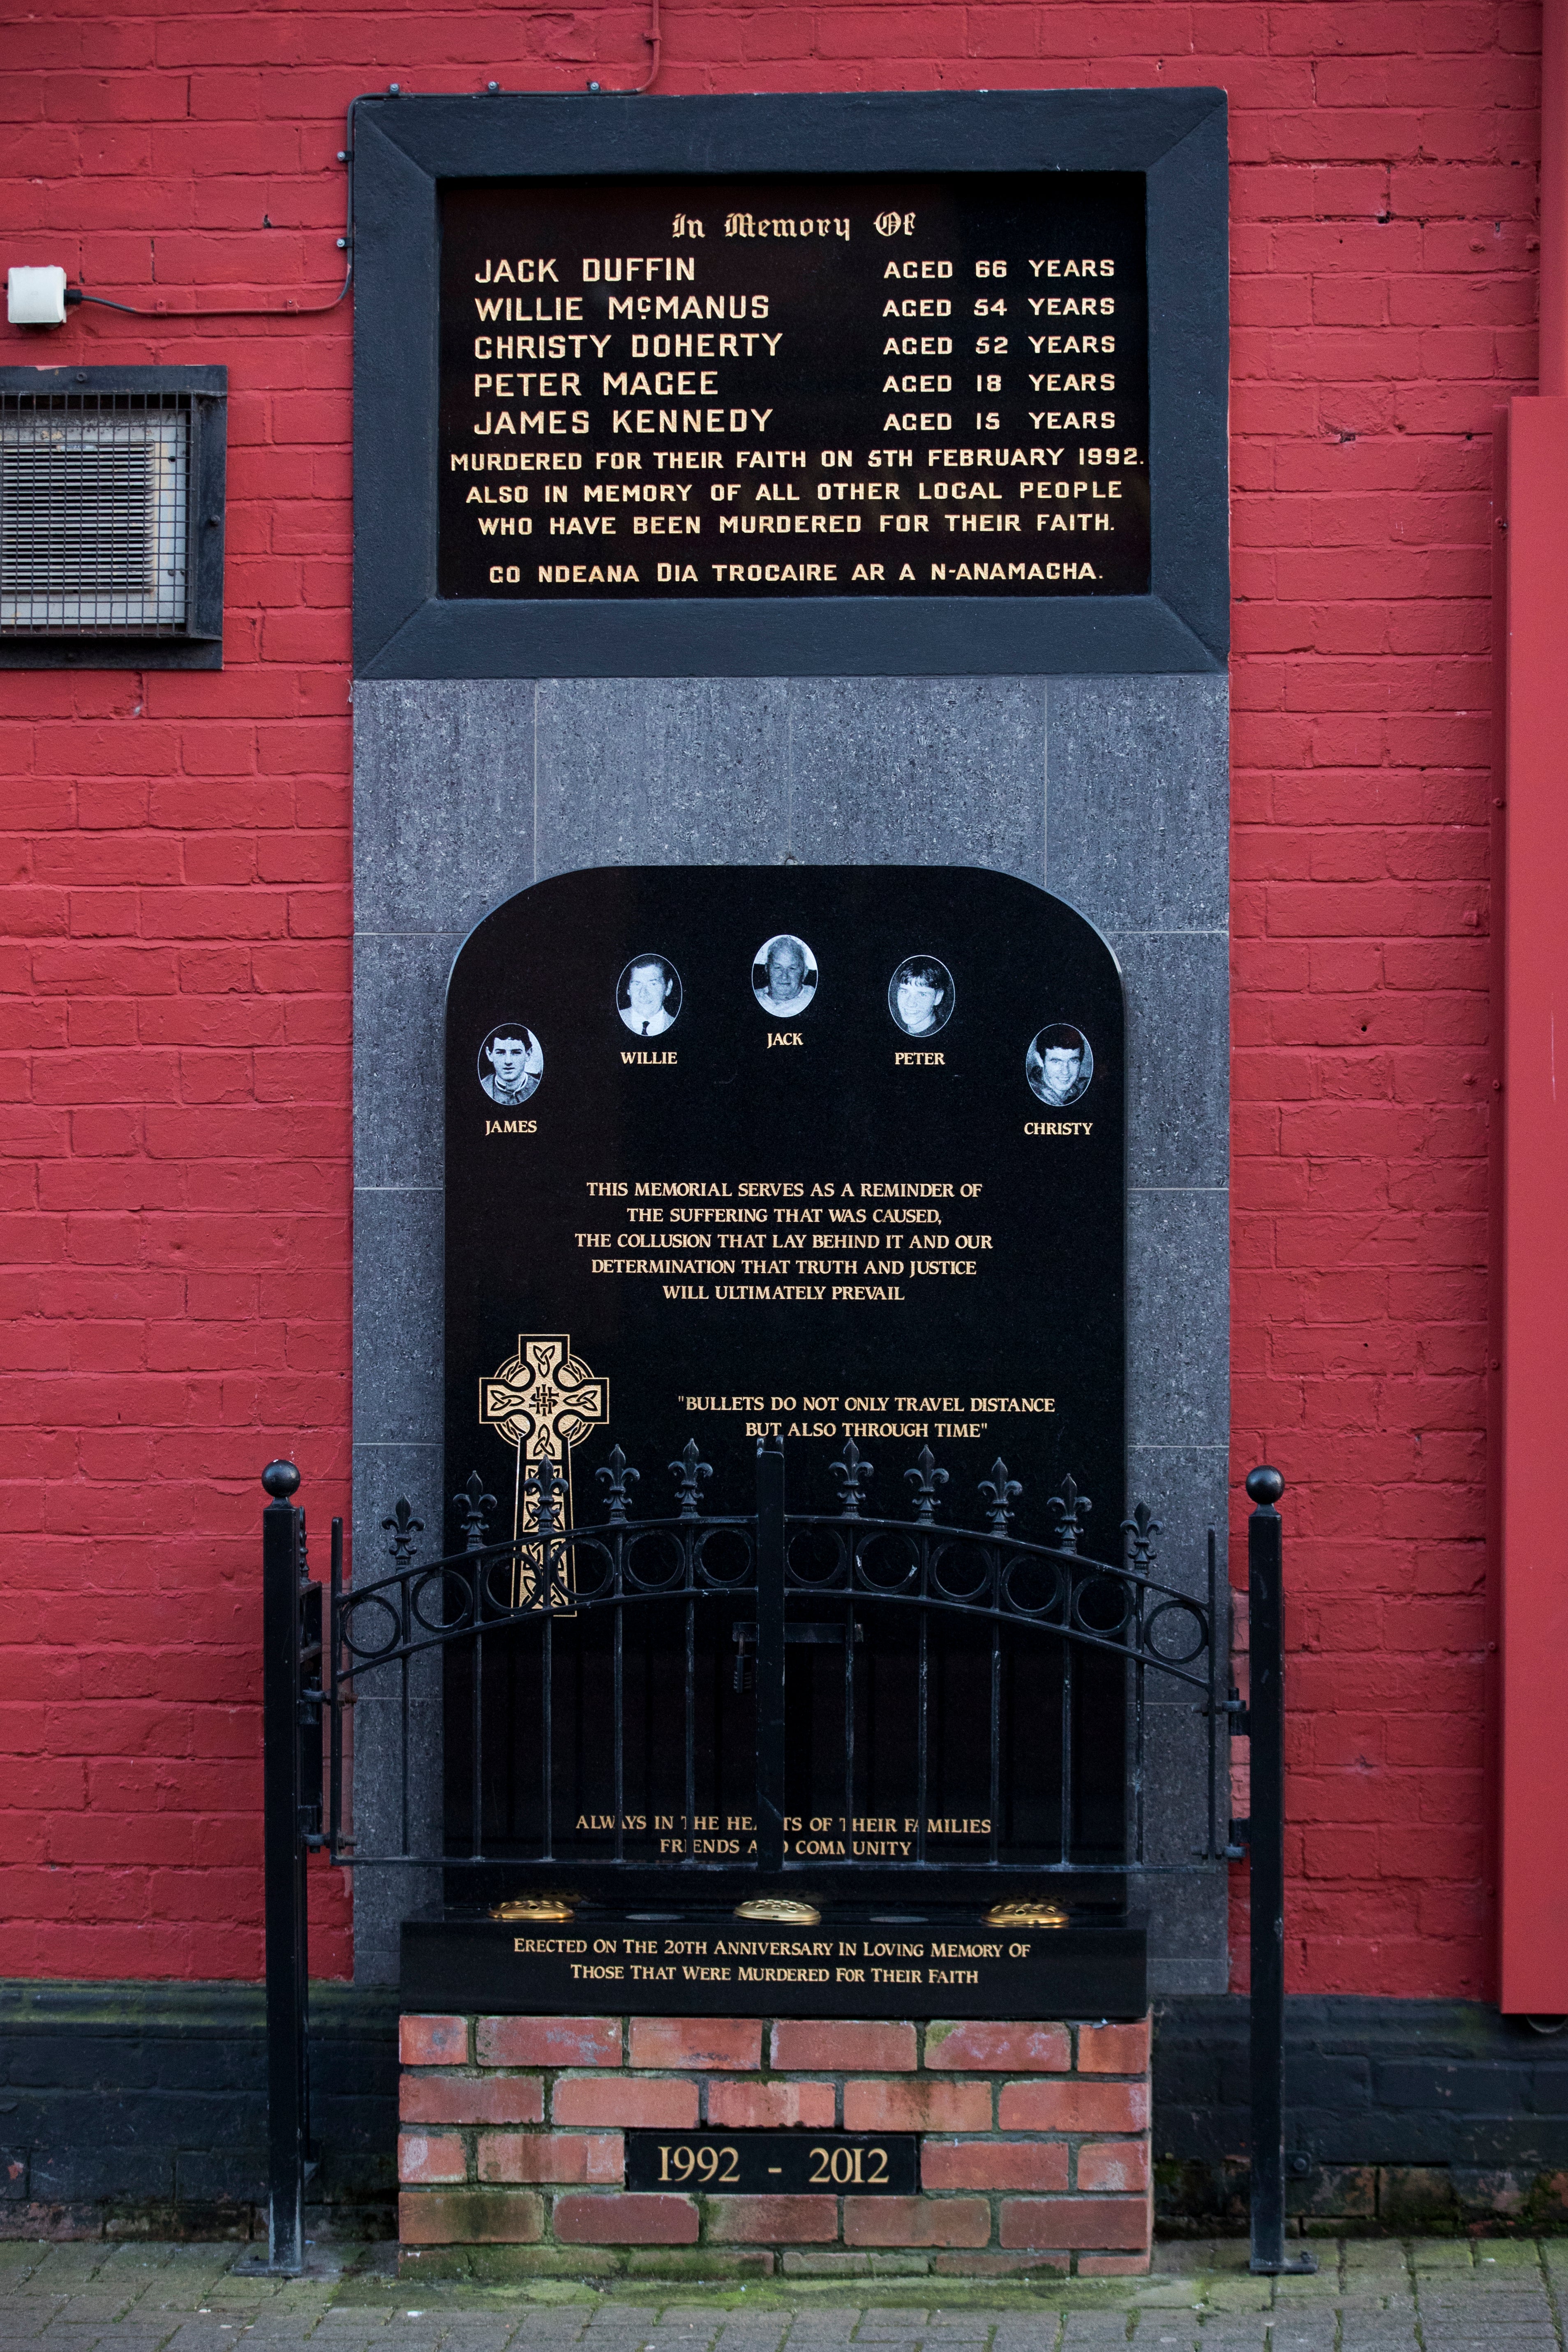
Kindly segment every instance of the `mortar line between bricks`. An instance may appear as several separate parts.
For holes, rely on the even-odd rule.
[[[1344,2330],[1345,2319],[1343,2301],[1349,2291],[1347,2241],[1340,2239],[1335,2241],[1335,2265],[1338,2305],[1335,2315],[1335,2330],[1333,2352],[1344,2352]]]
[[[1414,2328],[1416,2343],[1423,2352],[1426,2352],[1425,2333],[1422,2317],[1418,2273],[1415,2268],[1413,2242],[1406,2239],[1401,2241],[1402,2252],[1409,2282],[1414,2311]]]
[[[1534,2252],[1537,2267],[1540,2272],[1560,2352],[1563,2352],[1564,2337],[1563,2316],[1549,2268],[1545,2262],[1543,2243],[1538,2236],[1534,2242]]]

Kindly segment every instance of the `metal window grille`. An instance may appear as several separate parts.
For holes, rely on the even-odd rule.
[[[184,394],[0,394],[0,630],[7,634],[179,636],[186,627],[189,567],[190,397]]]

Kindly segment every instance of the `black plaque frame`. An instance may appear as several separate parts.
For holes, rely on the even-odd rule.
[[[1183,673],[1223,671],[1228,646],[1226,97],[1203,89],[695,98],[509,95],[363,100],[355,104],[354,671],[369,677]],[[943,597],[564,604],[436,596],[439,185],[443,181],[538,176],[1096,170],[1135,170],[1147,174],[1152,560],[1151,594],[1050,600]]]

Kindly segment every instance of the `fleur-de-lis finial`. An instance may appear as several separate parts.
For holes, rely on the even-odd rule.
[[[916,1521],[917,1525],[932,1525],[938,1500],[936,1488],[948,1483],[949,1474],[945,1469],[938,1467],[929,1446],[923,1446],[917,1459],[918,1466],[906,1471],[904,1479],[915,1486]]]
[[[423,1531],[423,1523],[414,1517],[406,1498],[400,1496],[395,1503],[392,1516],[381,1521],[382,1531],[389,1536],[386,1550],[396,1568],[409,1565],[416,1547],[416,1539]]]
[[[679,1516],[683,1521],[699,1518],[700,1483],[711,1475],[711,1466],[700,1460],[696,1442],[689,1440],[679,1458],[668,1465],[677,1481],[679,1508]]]
[[[561,1524],[559,1499],[565,1491],[564,1483],[558,1475],[556,1465],[549,1455],[543,1455],[528,1472],[525,1481],[531,1532],[548,1536],[557,1531]]]
[[[1131,1568],[1139,1572],[1147,1573],[1153,1565],[1155,1538],[1163,1529],[1146,1504],[1140,1502],[1134,1507],[1131,1517],[1121,1523],[1121,1532],[1128,1540]]]
[[[601,1466],[595,1474],[597,1480],[606,1486],[609,1524],[623,1525],[627,1522],[630,1502],[629,1486],[638,1483],[640,1474],[634,1468],[628,1468],[623,1450],[617,1445],[612,1449],[607,1466]]]
[[[1009,1476],[1005,1462],[999,1456],[993,1465],[990,1479],[980,1483],[979,1493],[988,1498],[986,1513],[992,1530],[999,1535],[1005,1534],[1014,1516],[1012,1503],[1023,1493],[1022,1484]]]
[[[842,1516],[850,1518],[858,1517],[867,1485],[874,1474],[874,1465],[861,1456],[853,1440],[846,1444],[843,1458],[829,1465],[841,1488],[840,1506]]]
[[[452,1499],[461,1517],[466,1550],[476,1551],[484,1549],[487,1540],[489,1514],[497,1507],[496,1498],[486,1491],[479,1474],[472,1473],[463,1490]]]
[[[1050,1498],[1047,1506],[1047,1514],[1056,1523],[1058,1548],[1067,1553],[1076,1553],[1084,1525],[1092,1507],[1089,1499],[1079,1493],[1075,1481],[1069,1474],[1064,1480],[1060,1496]]]

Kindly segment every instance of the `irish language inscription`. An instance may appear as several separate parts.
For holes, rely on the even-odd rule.
[[[562,598],[1146,593],[1149,586],[1148,342],[1142,175],[1063,172],[888,178],[835,177],[447,184],[442,199],[439,590],[447,597]]]

